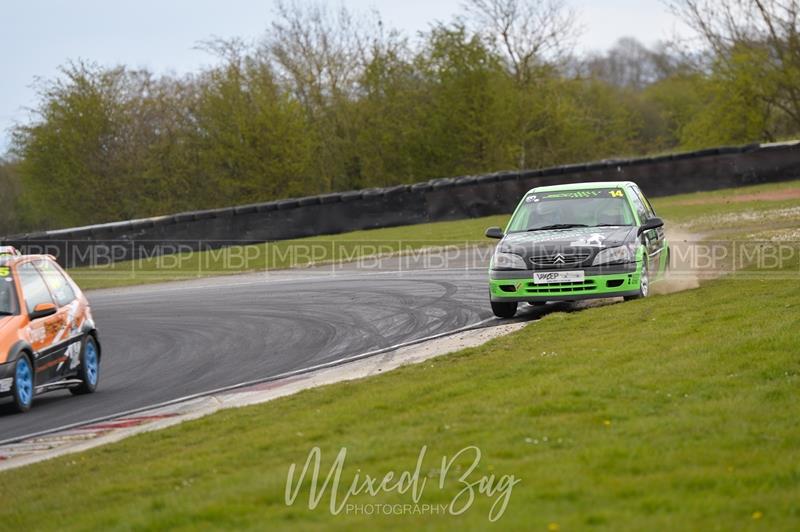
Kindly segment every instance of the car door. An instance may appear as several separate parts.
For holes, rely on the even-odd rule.
[[[666,253],[666,235],[664,226],[662,226],[650,231],[655,241],[656,252],[655,253],[651,271],[658,272],[660,267],[663,254]],[[644,204],[647,211],[649,219],[658,217],[649,201],[638,186],[633,186],[640,199]]]
[[[58,309],[55,314],[31,320],[28,326],[32,346],[34,353],[35,384],[38,386],[48,383],[59,376],[59,365],[66,360],[65,353],[67,346],[60,343],[59,338],[63,335],[62,331],[66,328],[66,309]],[[17,270],[22,292],[25,300],[25,306],[23,310],[31,314],[37,305],[44,303],[52,303],[57,305],[44,279],[32,261],[19,264]]]
[[[660,260],[665,241],[665,236],[663,227],[646,231],[642,235],[648,256],[648,267],[650,272],[654,274],[659,271]],[[632,201],[642,224],[648,220],[655,217],[655,213],[649,203],[644,197],[637,185],[631,185],[629,189]]]
[[[81,347],[83,336],[81,329],[84,313],[76,294],[63,272],[59,269],[51,258],[42,258],[33,262],[42,275],[58,307],[58,313],[64,316],[63,327],[59,330],[54,342],[64,348],[68,361],[56,368],[61,376],[75,370],[79,364]]]

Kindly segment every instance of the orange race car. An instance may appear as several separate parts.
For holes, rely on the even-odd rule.
[[[0,246],[0,396],[11,396],[16,409],[21,412],[29,410],[36,394],[67,387],[74,394],[94,393],[99,381],[101,349],[88,301],[79,288],[50,255],[21,255],[13,248]]]

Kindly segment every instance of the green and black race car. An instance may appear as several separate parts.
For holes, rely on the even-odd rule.
[[[486,237],[501,239],[491,260],[489,275],[491,307],[496,316],[506,318],[514,316],[519,302],[539,304],[549,301],[569,301],[592,298],[621,297],[632,299],[647,297],[652,281],[663,278],[669,265],[669,247],[663,228],[664,224],[636,184],[632,182],[597,182],[537,187],[528,192],[517,207],[504,233],[498,226],[487,229]]]

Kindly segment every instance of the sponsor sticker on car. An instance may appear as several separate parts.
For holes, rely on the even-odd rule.
[[[584,279],[584,270],[579,270],[577,271],[568,271],[546,272],[534,272],[533,279],[535,284],[545,284],[571,282],[582,282]]]

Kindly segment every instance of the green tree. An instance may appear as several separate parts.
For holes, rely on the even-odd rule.
[[[509,165],[505,142],[509,138],[505,131],[512,112],[507,98],[513,86],[498,59],[477,35],[469,34],[465,27],[459,24],[448,27],[440,25],[430,32],[425,48],[415,61],[426,92],[420,104],[420,123],[414,138],[414,157],[417,175],[431,177],[475,173]]]
[[[376,42],[360,83],[363,93],[357,104],[358,126],[356,141],[356,150],[365,186],[385,186],[400,183],[418,181],[420,177],[414,149],[414,139],[423,122],[426,99],[425,85],[418,75],[412,62],[407,56],[409,52],[404,41],[385,43]]]
[[[10,235],[26,228],[26,221],[23,217],[18,204],[20,199],[21,189],[18,173],[17,163],[0,159],[0,205],[4,206],[0,210],[0,235]]]
[[[195,130],[190,140],[197,162],[196,172],[203,180],[196,185],[203,206],[215,206],[301,195],[313,190],[316,184],[308,179],[310,162],[310,149],[309,132],[301,105],[279,89],[269,64],[257,57],[244,55],[239,48],[225,45],[224,64],[206,73],[199,83],[193,110]]]
[[[681,146],[690,149],[729,144],[739,144],[761,140],[775,140],[780,122],[775,116],[779,111],[762,96],[770,90],[771,79],[759,76],[759,69],[753,66],[758,62],[756,46],[745,45],[731,51],[730,57],[716,61],[709,76],[697,85],[698,89],[696,93],[700,101],[691,115],[685,119],[679,133]],[[684,114],[689,106],[682,105]]]
[[[684,136],[683,129],[703,111],[704,102],[708,81],[703,74],[695,72],[687,72],[673,75],[646,86],[641,92],[635,95],[639,114],[642,118],[642,130],[639,135],[641,146],[638,151],[642,153],[667,151],[680,145]]]
[[[360,93],[359,80],[367,63],[366,52],[369,31],[368,24],[343,7],[332,11],[326,4],[311,2],[304,4],[279,2],[276,7],[275,18],[262,44],[263,51],[271,60],[277,74],[296,101],[300,103],[310,124],[309,137],[313,157],[311,170],[316,178],[314,192],[324,192],[364,186],[361,165],[355,150],[359,124],[355,104]]]
[[[43,101],[37,111],[40,119],[32,124],[17,129],[14,136],[15,152],[21,159],[20,170],[25,188],[26,201],[44,226],[81,224],[116,219],[136,214],[129,206],[136,204],[137,190],[135,180],[129,169],[139,163],[131,155],[132,146],[127,142],[133,131],[124,104],[125,95],[132,86],[142,82],[138,75],[123,68],[104,69],[82,62],[62,68],[62,77],[43,85],[40,94]]]

